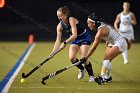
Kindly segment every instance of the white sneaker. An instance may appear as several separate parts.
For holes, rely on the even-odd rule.
[[[128,64],[128,61],[124,61],[124,64]]]
[[[94,82],[95,80],[94,81],[94,76],[89,76],[89,82]]]
[[[78,79],[82,79],[84,76],[84,74],[86,71],[85,67],[84,70],[81,70],[79,69]]]

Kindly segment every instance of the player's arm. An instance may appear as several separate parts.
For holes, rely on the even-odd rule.
[[[66,41],[66,43],[71,43],[69,42],[75,41],[73,40],[77,38],[77,29],[76,22],[75,18],[71,17],[70,16],[69,21],[71,28],[72,34]]]
[[[135,14],[131,12],[131,23],[132,25],[136,25],[137,23],[136,19]]]
[[[101,28],[100,28],[97,33],[95,37],[94,41],[89,51],[85,57],[86,58],[88,58],[93,54],[97,47],[100,42],[103,35],[102,31],[99,30],[105,30]]]
[[[66,41],[62,43],[60,47],[61,50],[65,48],[67,43],[69,43],[73,41],[77,38],[77,30],[76,21],[72,16],[71,18],[70,16],[69,21],[71,28],[72,35],[66,40],[64,40]]]
[[[114,27],[117,32],[119,32],[118,23],[119,25],[120,19],[120,15],[119,13],[116,17],[116,18],[114,22]]]
[[[52,52],[56,51],[60,46],[61,42],[62,32],[62,28],[60,22],[57,26],[57,30],[56,28],[57,32],[57,35],[56,40],[54,45],[53,50]]]

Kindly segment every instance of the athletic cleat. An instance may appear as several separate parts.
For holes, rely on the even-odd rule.
[[[110,78],[104,80],[104,82],[106,82],[111,83],[112,81],[112,76],[108,77]]]
[[[89,82],[94,82],[95,80],[94,81],[94,76],[89,76]]]
[[[95,82],[99,84],[100,85],[102,85],[104,82],[102,77],[99,76],[95,78]]]
[[[128,64],[128,61],[124,61],[124,64]]]
[[[79,69],[78,79],[82,79],[84,76],[84,74],[86,71],[85,67],[84,70],[81,70]]]

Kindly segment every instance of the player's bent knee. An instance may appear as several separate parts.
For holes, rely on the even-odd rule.
[[[72,58],[69,60],[73,63],[75,63],[79,61],[77,58]]]

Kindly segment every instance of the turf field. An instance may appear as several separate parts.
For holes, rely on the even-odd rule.
[[[26,61],[24,65],[18,75],[15,79],[10,88],[8,93],[140,93],[140,67],[139,69],[140,63],[140,44],[133,44],[130,50],[129,51],[129,62],[131,63],[124,65],[123,62],[122,57],[121,55],[114,59],[112,64],[113,68],[112,74],[113,78],[113,82],[111,83],[106,83],[103,85],[98,85],[95,83],[89,83],[88,81],[88,77],[87,73],[85,73],[85,77],[81,80],[77,80],[78,69],[75,67],[71,68],[68,70],[58,75],[53,78],[46,81],[47,86],[42,85],[40,81],[42,77],[46,75],[56,71],[64,67],[71,65],[70,61],[68,59],[68,46],[62,51],[56,55],[53,59],[50,60],[45,64],[37,71],[34,73],[28,78],[26,80],[24,83],[20,83],[21,76],[22,72],[28,73],[26,72],[28,72],[41,62],[45,60],[47,58],[53,47],[53,43],[49,42],[37,42],[36,45],[28,59]],[[7,74],[17,61],[22,55],[28,47],[28,43],[26,42],[0,42],[0,81],[3,81],[2,80],[6,74]],[[90,59],[92,63],[94,70],[96,74],[100,73],[101,66],[103,57],[105,50],[105,46],[103,42],[102,44],[100,44],[96,51],[92,56]]]

